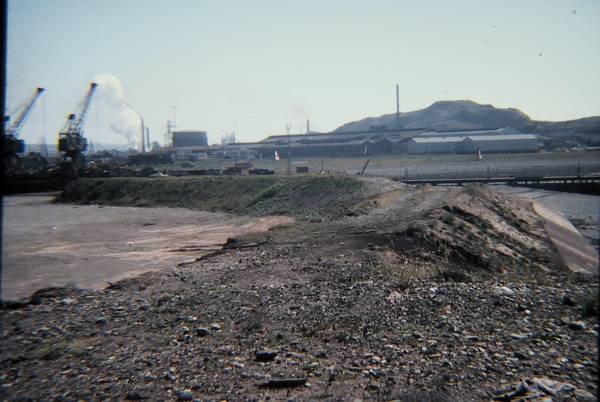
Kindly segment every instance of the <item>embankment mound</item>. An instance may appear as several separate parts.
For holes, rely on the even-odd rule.
[[[539,216],[534,212],[530,202],[507,196],[485,186],[467,186],[446,201],[442,207],[432,210],[425,219],[417,224],[414,230],[422,235],[439,255],[452,259],[457,263],[472,265],[502,272],[511,267],[522,273],[526,271],[541,271],[557,262],[555,250],[551,246]]]
[[[364,182],[352,177],[338,176],[334,177],[304,176],[286,177],[277,176],[273,177],[202,177],[120,178],[98,179],[81,178],[71,183],[56,200],[60,202],[72,202],[86,204],[95,203],[119,206],[179,207],[252,215],[269,215],[274,214],[304,217],[334,218],[345,214],[351,206],[367,198],[372,191]]]

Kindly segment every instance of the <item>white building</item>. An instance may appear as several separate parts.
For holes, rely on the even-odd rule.
[[[462,131],[450,132],[426,132],[411,139],[407,142],[406,149],[407,153],[412,154],[443,153],[475,153],[478,149],[482,152],[487,153],[528,152],[537,152],[539,148],[538,140],[536,136],[531,134],[522,134],[515,130],[510,128],[491,130]]]

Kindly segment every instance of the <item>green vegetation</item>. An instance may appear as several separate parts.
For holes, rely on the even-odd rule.
[[[122,206],[182,207],[210,211],[219,211],[237,214],[262,215],[281,214],[313,218],[318,217],[327,217],[331,218],[343,215],[351,206],[367,197],[367,187],[358,179],[346,176],[306,176],[188,177],[80,179],[70,183],[57,201],[88,204],[93,203]]]
[[[592,317],[597,315],[599,311],[599,295],[597,290],[593,290],[585,295],[581,301],[581,310],[583,317]]]
[[[444,281],[459,282],[471,282],[472,277],[468,274],[457,269],[444,269],[439,272],[437,276],[440,280]]]
[[[80,356],[85,355],[86,351],[80,342],[75,341],[70,343],[66,342],[59,342],[42,347],[29,352],[27,358],[31,359],[50,360],[55,360],[66,354],[70,354],[76,356]]]

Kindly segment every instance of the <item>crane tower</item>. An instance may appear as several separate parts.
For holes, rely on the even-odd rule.
[[[25,144],[23,140],[19,138],[20,133],[37,100],[45,90],[44,88],[36,88],[32,96],[26,100],[16,118],[11,123],[9,115],[4,118],[5,130],[3,134],[3,138],[5,158],[5,166],[9,168],[17,163],[21,155],[25,149]],[[19,110],[18,108],[15,112]]]
[[[87,142],[83,130],[85,122],[93,96],[97,87],[97,83],[91,83],[88,91],[82,103],[78,112],[69,115],[63,129],[59,132],[58,147],[59,151],[63,152],[64,162],[69,162],[73,167],[77,167],[83,163],[83,154],[87,148]]]

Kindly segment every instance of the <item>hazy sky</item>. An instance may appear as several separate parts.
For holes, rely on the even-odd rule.
[[[209,142],[218,142],[224,133],[234,131],[242,141],[260,140],[268,135],[285,132],[285,125],[290,122],[293,132],[304,131],[307,116],[313,130],[328,131],[352,120],[395,112],[395,84],[399,82],[401,112],[424,108],[437,100],[468,99],[501,107],[517,107],[534,119],[561,120],[600,114],[600,1],[499,1],[388,1],[264,0],[246,1],[154,0],[13,0],[9,2],[8,28],[7,101],[9,112],[40,85],[48,89],[21,134],[26,141],[38,142],[46,130],[48,142],[54,142],[67,114],[73,112],[91,80],[100,75],[122,83],[126,100],[144,117],[153,139],[163,138],[166,120],[176,118],[178,128],[209,131]],[[126,142],[125,136],[109,128],[133,117],[106,106],[106,95],[95,102],[88,119],[86,135],[96,142]]]

